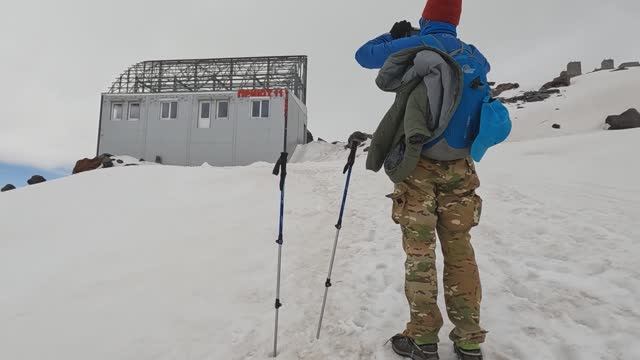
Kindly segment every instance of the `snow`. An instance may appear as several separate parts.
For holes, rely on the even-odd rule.
[[[0,194],[0,359],[134,360],[205,359],[268,359],[272,345],[277,247],[276,243],[279,194],[271,163],[238,168],[149,166],[119,167],[88,172]],[[637,306],[640,293],[639,243],[640,189],[636,183],[640,173],[633,150],[640,139],[640,130],[601,132],[504,144],[490,151],[479,167],[484,201],[483,221],[473,234],[484,290],[483,325],[490,331],[485,349],[487,359],[557,360],[640,359],[640,312]],[[314,339],[344,180],[342,169],[348,152],[339,145],[312,143],[294,155],[287,180],[279,359],[396,359],[385,339],[402,330],[409,316],[403,289],[403,254],[399,229],[390,219],[390,201],[383,196],[393,190],[385,175],[364,171],[364,156],[358,158],[353,175],[321,340]],[[448,323],[441,333],[441,359],[455,359],[445,335],[452,329]]]
[[[518,109],[516,104],[509,105],[514,127],[509,141],[518,141],[602,130],[607,116],[620,114],[630,108],[640,108],[640,98],[638,94],[640,87],[640,68],[631,68],[625,71],[602,71],[583,75],[572,79],[572,86],[565,88],[561,88],[561,96],[555,95],[543,102],[524,104],[522,109]],[[554,123],[561,125],[561,129],[552,129]]]
[[[125,155],[119,155],[117,156],[110,156],[110,157],[113,161],[113,163],[115,167],[122,166],[126,166],[147,165],[154,165],[157,163],[145,161],[131,156]]]
[[[298,146],[295,151],[290,160],[293,163],[311,162],[328,161],[335,161],[342,160],[344,157],[346,143],[339,142],[336,144],[316,141],[303,145]]]

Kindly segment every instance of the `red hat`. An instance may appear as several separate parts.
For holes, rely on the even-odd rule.
[[[423,13],[422,18],[426,20],[439,21],[446,22],[457,26],[459,24],[462,10],[462,0],[428,0]]]

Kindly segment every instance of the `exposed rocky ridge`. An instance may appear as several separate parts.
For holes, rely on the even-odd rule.
[[[574,61],[567,64],[567,69],[562,71],[559,76],[546,83],[538,90],[527,91],[523,92],[519,95],[507,98],[498,96],[506,91],[519,88],[519,83],[507,83],[496,85],[492,85],[492,95],[504,103],[519,103],[540,102],[546,100],[555,94],[561,94],[559,88],[571,86],[571,79],[582,74],[582,62]],[[640,67],[640,62],[636,61],[626,62],[621,63],[616,69],[614,59],[604,59],[601,64],[601,67],[594,70],[593,72],[608,70],[615,71],[625,70],[631,67]]]

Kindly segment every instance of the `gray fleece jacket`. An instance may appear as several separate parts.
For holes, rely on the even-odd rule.
[[[367,159],[367,168],[378,172],[384,164],[386,173],[394,183],[401,182],[413,172],[422,155],[436,160],[451,160],[465,157],[467,154],[452,154],[454,150],[446,146],[442,148],[437,145],[423,151],[424,144],[443,134],[458,105],[462,95],[463,75],[459,67],[451,57],[435,49],[422,46],[398,52],[390,57],[379,72],[376,83],[381,90],[396,93],[396,100],[379,125],[374,135]]]

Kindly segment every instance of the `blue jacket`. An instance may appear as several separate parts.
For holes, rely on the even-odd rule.
[[[355,57],[357,62],[363,67],[369,69],[380,69],[388,58],[391,55],[405,49],[426,45],[443,50],[448,53],[455,51],[465,45],[462,41],[457,38],[457,27],[447,22],[429,21],[422,19],[420,21],[421,30],[420,35],[413,36],[394,40],[389,33],[384,34],[364,44],[356,53]],[[487,60],[487,73],[489,72],[490,66]],[[434,38],[437,38],[438,44]]]

